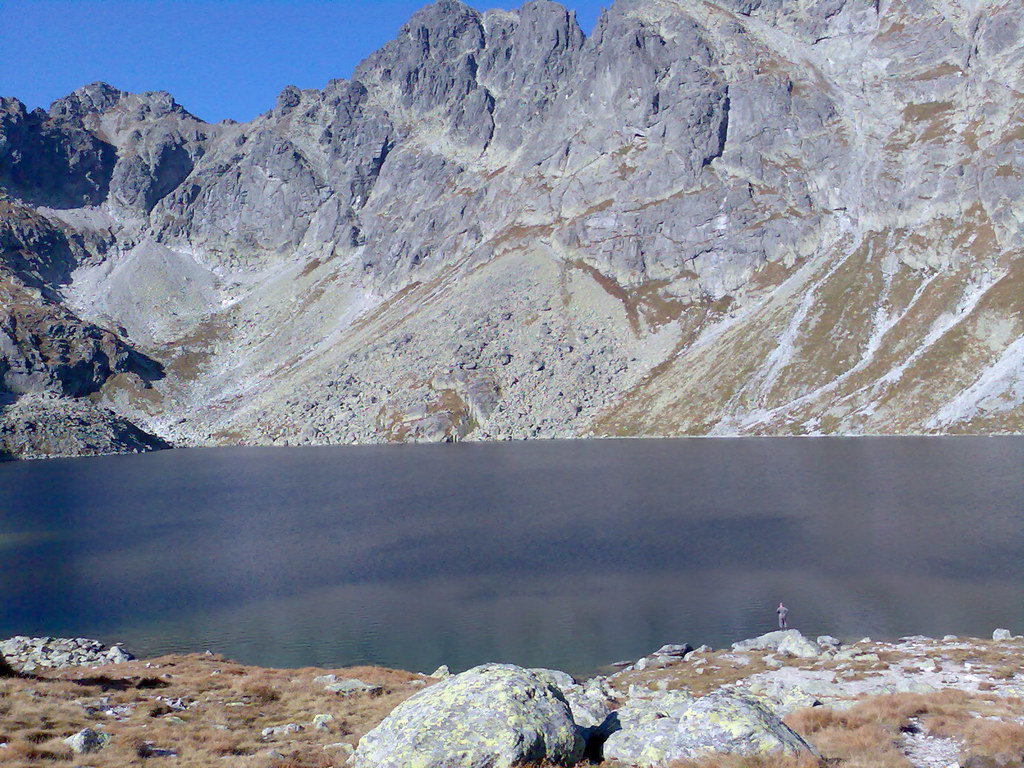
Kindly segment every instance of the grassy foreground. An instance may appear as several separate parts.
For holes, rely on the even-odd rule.
[[[380,722],[397,704],[437,680],[421,674],[378,668],[276,670],[242,665],[214,654],[167,656],[99,667],[73,667],[14,677],[0,675],[0,753],[0,765],[11,768],[30,766],[122,768],[144,764],[180,768],[252,766],[256,768],[341,768],[360,737]],[[1024,763],[1024,702],[998,684],[1024,674],[1021,665],[1024,643],[975,641],[928,660],[929,664],[965,666],[975,674],[971,690],[947,689],[934,692],[863,696],[845,708],[817,707],[795,710],[784,720],[822,752],[823,762],[722,757],[677,764],[673,768],[808,768],[819,765],[840,768],[904,768],[924,764],[930,748],[955,746],[956,764],[977,768],[1010,768]],[[768,669],[728,651],[702,653],[699,661],[617,675],[616,689],[689,690],[696,696]],[[891,650],[860,662],[840,666],[829,660],[790,659],[786,666],[819,670],[835,664],[845,679],[866,679],[909,661]],[[63,740],[86,727],[110,734],[113,741],[98,754],[75,755]],[[376,690],[345,695],[329,692],[313,678],[330,672],[380,687]],[[299,724],[303,730],[264,736],[263,728]],[[331,715],[319,728],[313,725],[316,715]],[[913,756],[909,738],[925,756]]]

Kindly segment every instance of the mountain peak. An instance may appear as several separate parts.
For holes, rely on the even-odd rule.
[[[64,97],[53,102],[49,111],[50,116],[54,118],[75,119],[90,113],[102,113],[113,107],[122,98],[129,94],[116,88],[105,82],[97,81],[81,87]]]

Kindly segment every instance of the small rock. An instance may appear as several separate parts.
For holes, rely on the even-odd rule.
[[[261,736],[263,740],[268,740],[285,736],[304,731],[304,726],[294,723],[290,723],[279,726],[273,726],[265,728],[261,731]]]
[[[373,685],[369,684],[357,679],[349,679],[326,685],[325,690],[345,696],[356,694],[378,695],[384,691],[381,686]]]
[[[133,660],[135,657],[119,646],[116,646],[107,651],[106,656],[110,664],[116,664],[125,663]]]
[[[993,641],[1006,641],[1012,639],[1012,633],[1008,630],[1003,628],[999,628],[994,631],[992,637]]]
[[[330,724],[334,719],[333,715],[327,714],[317,714],[312,721],[313,728],[316,730],[330,730]]]
[[[666,656],[683,658],[690,652],[694,650],[692,646],[688,644],[666,644],[653,653],[654,656]]]
[[[321,675],[314,678],[313,681],[316,684],[325,685],[334,683],[338,681],[337,675],[333,674],[324,674],[326,675]]]
[[[449,677],[451,673],[448,665],[443,664],[436,669],[430,676],[430,677],[442,679]]]
[[[143,758],[164,757],[177,757],[178,753],[175,749],[158,747],[151,743],[147,742],[138,748],[138,755]]]
[[[86,728],[71,736],[64,739],[64,743],[68,745],[72,751],[78,754],[86,754],[96,752],[107,746],[111,740],[111,735]]]

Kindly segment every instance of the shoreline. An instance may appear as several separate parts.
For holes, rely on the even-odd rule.
[[[1017,766],[1024,760],[1024,638],[998,629],[996,639],[910,636],[889,642],[866,639],[846,644],[827,636],[810,639],[791,629],[740,641],[725,649],[671,644],[611,672],[577,680],[560,671],[487,664],[454,676],[443,667],[428,674],[376,667],[276,669],[239,664],[209,652],[135,659],[119,645],[109,649],[96,641],[22,638],[0,642],[0,649],[19,671],[34,663],[25,677],[0,679],[0,706],[7,707],[0,729],[0,763],[16,766],[46,759],[53,768],[83,760],[72,740],[89,730],[104,742],[97,757],[106,768],[119,768],[149,749],[188,758],[188,765],[247,765],[321,767],[345,765],[354,752],[354,766],[391,764],[359,753],[369,750],[360,740],[373,731],[365,745],[377,743],[393,718],[424,702],[477,677],[514,671],[530,684],[557,691],[587,752],[557,764],[616,766],[662,765],[678,757],[648,761],[664,733],[649,730],[694,709],[696,701],[747,702],[821,756],[796,755],[793,765],[876,766]],[[733,766],[711,752],[692,765]],[[870,731],[879,742],[854,749],[850,744]],[[1008,748],[1012,753],[1004,763],[977,762],[995,758]],[[9,713],[25,713],[21,730]],[[474,764],[454,758],[444,768]],[[41,708],[50,714],[30,718],[28,711]],[[791,765],[775,756],[768,765]],[[54,727],[40,730],[38,722],[51,722]],[[942,763],[920,755],[940,754]],[[611,757],[600,750],[620,750]],[[430,707],[446,706],[439,698]]]
[[[170,444],[163,448],[124,450],[102,450],[94,452],[43,454],[30,453],[17,455],[0,453],[0,465],[53,460],[103,458],[118,456],[139,456],[193,450],[228,449],[283,449],[388,447],[393,446],[441,446],[521,444],[530,442],[545,443],[696,440],[765,440],[806,440],[815,439],[840,440],[942,439],[988,438],[999,439],[1024,437],[1024,432],[999,432],[965,433],[875,433],[841,434],[816,433],[800,434],[740,434],[644,435],[627,436],[615,435],[581,435],[573,437],[543,437],[533,436],[518,438],[445,441],[419,441],[289,444],[256,443],[252,444]]]

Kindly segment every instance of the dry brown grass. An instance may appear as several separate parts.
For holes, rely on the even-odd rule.
[[[845,767],[905,768],[909,764],[896,747],[900,733],[920,724],[920,728],[930,735],[957,739],[965,744],[963,759],[985,757],[1021,759],[1024,754],[1024,725],[1012,720],[1024,713],[1024,703],[1016,699],[950,689],[931,694],[901,694],[868,698],[845,712],[822,707],[797,711],[786,719],[787,724],[815,745],[823,755]]]
[[[853,711],[843,712],[821,707],[798,711],[787,718],[786,723],[814,745],[827,758],[850,768],[873,766],[877,768],[905,768],[910,765],[897,748],[896,743],[900,726],[892,722],[885,722],[885,712],[897,717],[896,711],[887,707],[859,713]]]
[[[0,678],[0,741],[9,745],[0,751],[1,768],[68,767],[82,763],[113,768],[146,765],[147,745],[177,750],[174,768],[342,768],[347,756],[342,749],[324,750],[324,745],[343,742],[353,745],[402,701],[432,681],[420,675],[378,668],[273,670],[244,666],[216,656],[172,656],[91,670],[77,669],[42,673],[35,678]],[[1024,751],[1024,702],[984,692],[945,691],[931,694],[905,694],[867,698],[845,712],[822,707],[794,712],[786,722],[821,751],[829,768],[906,768],[909,764],[897,748],[903,731],[911,728],[962,741],[966,759],[1019,760]],[[746,654],[749,664],[725,650],[703,654],[704,664],[685,662],[617,677],[617,687],[685,688],[698,695],[767,669],[761,653]],[[924,655],[948,666],[968,660],[974,669],[1002,680],[1018,665],[1024,644],[974,641],[966,648],[937,647]],[[797,667],[812,666],[862,676],[910,658],[901,648],[876,646],[880,661],[788,659],[786,664]],[[809,759],[713,757],[676,764],[676,768],[809,768],[819,763]],[[71,754],[62,739],[88,726],[111,734],[114,742],[91,760]],[[340,696],[311,681],[327,671],[383,687],[381,695]],[[261,740],[261,729],[290,723],[302,724],[306,730],[279,739]],[[129,706],[131,711],[120,720],[87,708]],[[321,713],[334,715],[328,730],[313,730],[312,718]],[[612,761],[601,768],[619,768]],[[178,710],[179,697],[187,708]]]
[[[147,663],[138,662],[96,669],[73,669],[41,673],[38,677],[0,679],[0,742],[9,744],[0,750],[2,768],[28,768],[42,765],[64,768],[80,763],[122,768],[144,764],[148,746],[177,750],[174,768],[229,768],[237,765],[258,768],[327,768],[343,765],[346,756],[341,750],[324,751],[324,745],[342,741],[353,744],[403,700],[422,688],[411,683],[425,678],[411,673],[367,667],[331,671],[341,678],[354,677],[384,689],[380,696],[334,694],[311,681],[325,669],[278,670],[247,667],[213,656],[163,656]],[[111,734],[112,743],[92,759],[73,755],[62,740],[86,727]],[[297,723],[306,729],[285,738],[265,741],[260,737],[263,727]],[[121,719],[87,710],[85,706],[130,706],[130,712]],[[324,713],[335,716],[327,730],[313,730],[312,717]],[[187,707],[180,711],[168,703],[180,698]],[[271,749],[283,755],[283,759],[269,755]]]

